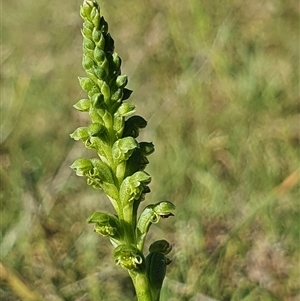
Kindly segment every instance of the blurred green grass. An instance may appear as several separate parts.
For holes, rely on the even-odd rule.
[[[154,142],[157,151],[150,157],[150,164],[147,170],[152,176],[151,193],[146,199],[146,203],[169,199],[178,206],[176,217],[153,227],[148,240],[165,238],[175,245],[161,300],[201,300],[201,294],[223,301],[279,300],[296,301],[300,297],[299,274],[299,7],[294,0],[202,1],[134,1],[112,0],[100,2],[103,14],[108,22],[118,53],[123,61],[123,72],[129,76],[128,87],[135,90],[129,102],[137,104],[137,112],[150,122],[139,139]],[[79,8],[81,1],[1,1],[2,52],[1,60],[1,263],[46,300],[133,300],[133,290],[125,271],[114,267],[109,242],[95,234],[85,220],[92,211],[112,209],[105,196],[89,187],[69,170],[69,166],[77,157],[89,155],[80,144],[71,140],[68,135],[77,127],[87,122],[86,115],[75,112],[72,105],[84,96],[76,77],[84,75],[81,65],[81,44]],[[0,300],[21,300],[2,273],[0,281]],[[273,190],[284,182],[279,194]]]

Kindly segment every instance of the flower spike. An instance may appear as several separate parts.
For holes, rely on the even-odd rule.
[[[147,121],[142,117],[134,114],[137,108],[127,101],[131,95],[132,91],[126,88],[128,81],[127,76],[121,73],[121,59],[115,51],[114,41],[109,32],[108,25],[101,13],[99,4],[92,0],[84,0],[79,12],[83,20],[83,27],[81,32],[83,39],[83,48],[82,65],[87,75],[79,77],[79,84],[86,93],[86,97],[78,101],[73,107],[81,112],[88,112],[90,119],[90,124],[74,130],[70,137],[76,141],[81,141],[86,148],[96,151],[98,157],[93,159],[81,158],[77,159],[71,166],[78,176],[85,177],[88,185],[96,189],[103,190],[112,204],[115,214],[98,211],[91,214],[87,220],[88,223],[94,224],[94,232],[109,238],[114,248],[113,256],[116,264],[126,269],[133,281],[139,301],[158,301],[161,287],[166,271],[166,267],[171,261],[165,257],[171,250],[171,245],[164,240],[154,242],[149,249],[149,255],[145,258],[143,254],[143,248],[146,236],[152,223],[156,223],[162,218],[173,216],[174,205],[170,202],[160,202],[146,207],[139,217],[137,213],[139,205],[150,191],[149,185],[152,177],[144,170],[149,162],[147,157],[154,152],[154,145],[150,142],[141,142],[137,140],[140,130],[146,127]]]

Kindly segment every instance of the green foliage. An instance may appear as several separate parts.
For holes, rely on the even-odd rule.
[[[101,2],[102,13],[109,17],[110,30],[117,42],[117,48],[132,89],[137,112],[143,113],[144,118],[127,117],[122,135],[153,140],[156,149],[149,165],[141,143],[128,160],[147,166],[146,171],[152,176],[151,191],[142,205],[168,200],[176,204],[176,219],[170,219],[151,225],[149,241],[160,240],[163,236],[174,246],[163,287],[160,300],[193,301],[205,296],[217,300],[269,300],[297,300],[299,296],[299,183],[297,179],[299,160],[299,117],[298,110],[299,76],[298,9],[295,1],[197,1],[136,1],[111,0]],[[58,3],[31,0],[23,1],[2,1],[1,132],[1,262],[24,280],[29,289],[43,295],[42,300],[134,300],[134,292],[125,270],[114,267],[111,242],[92,232],[86,219],[93,211],[114,215],[113,209],[104,194],[86,185],[85,176],[78,178],[68,167],[79,157],[90,159],[98,157],[95,151],[87,151],[83,145],[66,138],[77,126],[87,127],[91,123],[88,113],[90,101],[74,79],[82,72],[79,2],[66,0]],[[0,278],[0,299],[7,300],[21,299],[6,279]],[[291,183],[279,194],[273,192],[281,183]],[[71,108],[76,99],[85,99],[76,105],[84,114]],[[91,113],[96,124],[101,124],[95,113]],[[93,99],[100,104],[105,100]],[[144,246],[148,251],[148,238]]]

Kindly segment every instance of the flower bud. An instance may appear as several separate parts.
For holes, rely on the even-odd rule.
[[[85,1],[84,1],[80,8],[80,14],[83,19],[87,18],[89,17],[94,5],[92,1],[87,0]]]
[[[113,93],[111,96],[111,101],[114,102],[121,102],[123,94],[123,90],[120,88],[118,89],[114,92]]]
[[[83,140],[81,141],[86,141],[89,137],[88,128],[86,127],[81,127],[77,128],[71,135],[70,133],[70,137],[74,139],[76,141]]]
[[[94,27],[93,23],[86,19],[85,20],[83,24],[83,27],[85,27],[92,31]]]
[[[101,89],[101,93],[103,94],[105,102],[108,102],[110,98],[110,88],[106,82],[104,80],[100,88]]]
[[[101,92],[99,87],[94,83],[94,86],[88,91],[88,95],[90,99],[92,99],[94,95],[99,93]]]
[[[88,39],[92,39],[92,30],[85,26],[83,26],[83,28],[81,32],[83,36],[87,38]]]
[[[90,49],[86,48],[84,48],[83,51],[83,55],[84,55],[92,59],[94,58],[94,51]]]
[[[119,75],[116,80],[116,83],[119,88],[124,87],[125,87],[128,81],[128,79],[126,75]]]
[[[83,37],[83,47],[91,50],[94,50],[95,46],[95,43],[91,40],[85,37]]]
[[[102,123],[93,123],[91,124],[90,124],[88,128],[88,132],[90,136],[97,136],[101,134],[102,132],[106,130],[106,129]]]
[[[96,85],[90,78],[86,77],[80,77],[78,78],[79,80],[80,86],[81,86],[83,90],[88,92]]]
[[[92,73],[99,79],[101,80],[105,80],[107,77],[107,73],[106,69],[100,66],[94,66],[93,70],[92,68]]]
[[[121,106],[120,106],[115,114],[119,116],[125,117],[130,115],[134,113],[135,111],[135,106],[131,104],[127,103],[122,103]]]
[[[103,34],[101,34],[99,41],[96,42],[97,47],[98,47],[104,51],[105,47],[105,42],[106,44],[105,40],[105,36],[104,38]]]
[[[98,43],[96,42],[99,42],[102,35],[101,31],[96,27],[94,27],[93,31],[91,33],[91,37],[96,44]]]
[[[91,13],[91,17],[93,24],[96,28],[99,28],[100,22],[100,15],[98,10],[94,7]]]
[[[90,105],[91,105],[91,101],[88,99],[83,99],[79,100],[75,105],[72,106],[76,109],[80,111],[85,112],[89,111]]]
[[[121,59],[115,51],[112,56],[113,56],[113,61],[115,68],[115,70],[119,70],[121,66],[122,61],[121,60]]]
[[[117,115],[114,116],[114,121],[113,128],[116,133],[118,138],[121,138],[124,126],[124,118]]]
[[[97,45],[94,50],[94,57],[97,62],[97,63],[101,63],[106,59],[105,54],[105,52]]]
[[[98,109],[103,108],[104,100],[104,98],[102,94],[101,93],[97,93],[92,96],[92,103],[93,107]]]
[[[87,56],[85,55],[83,55],[82,62],[83,68],[86,69],[91,69],[94,65],[95,64],[93,60]]]

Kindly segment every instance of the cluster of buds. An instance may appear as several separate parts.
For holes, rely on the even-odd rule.
[[[96,150],[98,158],[89,159],[85,158],[78,158],[71,166],[78,176],[83,176],[87,178],[87,183],[97,189],[103,190],[111,202],[115,210],[115,214],[103,212],[95,212],[86,220],[94,225],[94,231],[109,238],[115,248],[114,253],[115,263],[129,270],[131,276],[140,273],[146,276],[151,292],[152,297],[144,300],[158,300],[166,266],[171,261],[165,256],[171,251],[171,247],[165,240],[152,243],[147,258],[143,254],[145,238],[151,224],[156,223],[162,218],[170,217],[175,207],[171,202],[164,201],[146,207],[138,218],[137,211],[146,194],[150,192],[149,184],[151,180],[150,175],[144,171],[149,162],[147,158],[154,150],[154,145],[150,142],[137,142],[139,130],[146,127],[147,123],[143,117],[135,115],[135,106],[125,101],[130,97],[132,91],[126,88],[128,80],[126,75],[121,75],[121,59],[114,50],[114,41],[108,31],[108,24],[100,14],[100,8],[96,1],[84,0],[80,10],[80,14],[84,21],[82,30],[83,40],[83,57],[82,64],[86,72],[86,77],[79,77],[79,83],[83,90],[87,92],[87,98],[79,100],[74,106],[77,110],[89,113],[91,121],[89,126],[77,128],[70,136],[75,140],[79,140],[83,142],[86,148]]]

